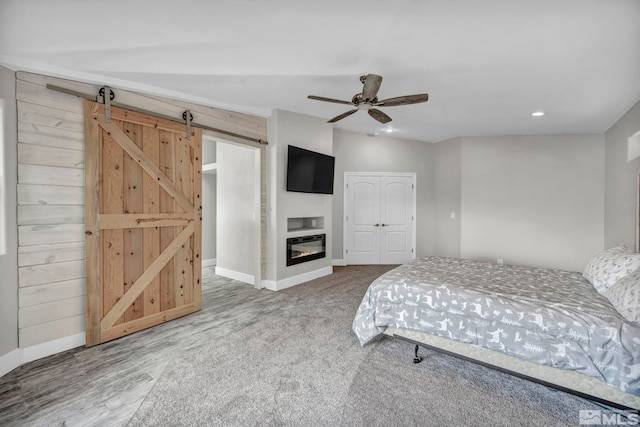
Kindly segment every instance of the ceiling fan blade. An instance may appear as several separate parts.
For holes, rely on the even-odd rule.
[[[428,94],[416,94],[414,95],[410,95],[391,98],[379,101],[373,105],[384,107],[405,105],[426,102],[429,98]]]
[[[336,99],[323,97],[311,95],[308,96],[309,99],[322,101],[336,103],[349,105],[353,105],[353,103],[349,101],[338,100]]]
[[[358,109],[355,109],[348,111],[337,116],[329,120],[328,123],[334,123],[349,116],[350,115],[358,111]]]
[[[376,109],[368,109],[368,114],[376,120],[384,124],[389,122],[393,120],[389,116],[388,115],[381,111]]]
[[[382,76],[377,75],[373,74],[368,74],[364,80],[364,85],[362,95],[365,100],[374,100],[380,87],[382,80]]]

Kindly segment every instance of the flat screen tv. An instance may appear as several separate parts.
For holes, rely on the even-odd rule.
[[[335,158],[331,156],[289,145],[288,147],[287,168],[287,191],[309,193],[333,194]]]

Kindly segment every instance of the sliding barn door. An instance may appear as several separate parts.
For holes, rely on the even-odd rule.
[[[191,139],[186,139],[186,126],[138,113],[111,107],[111,122],[106,122],[104,106],[85,100],[85,153],[86,307],[86,345],[92,346],[198,311],[201,307],[201,129],[191,128]]]

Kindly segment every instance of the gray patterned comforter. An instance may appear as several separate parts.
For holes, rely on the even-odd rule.
[[[389,326],[420,331],[486,348],[540,364],[582,372],[631,394],[640,395],[640,326],[624,319],[604,296],[597,293],[591,284],[577,272],[499,265],[453,258],[427,257],[401,266],[382,275],[369,286],[355,317],[352,327],[362,346],[381,333]]]

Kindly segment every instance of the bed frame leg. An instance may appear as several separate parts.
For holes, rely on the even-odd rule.
[[[415,345],[413,361],[414,365],[415,363],[419,363],[424,359],[420,356],[418,356],[418,352],[419,346],[417,345]]]

